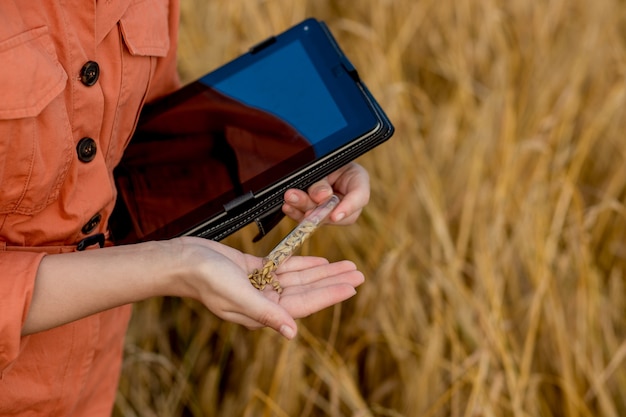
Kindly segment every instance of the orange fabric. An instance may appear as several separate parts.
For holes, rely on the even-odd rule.
[[[64,2],[32,2],[16,0],[3,0],[0,4],[0,151],[0,416],[110,416],[118,379],[124,336],[131,306],[115,309],[48,331],[21,338],[20,332],[29,307],[38,265],[46,251],[63,252],[88,236],[104,232],[117,196],[111,175],[133,131],[142,105],[178,88],[175,50],[178,25],[178,0],[68,0]],[[79,161],[76,144],[84,137],[92,137],[96,145],[95,157],[89,162]],[[99,79],[89,87],[81,82],[81,69],[88,60],[99,63]],[[83,227],[98,217],[90,231]]]

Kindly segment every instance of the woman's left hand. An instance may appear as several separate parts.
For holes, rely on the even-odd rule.
[[[369,202],[370,192],[369,175],[363,167],[355,162],[351,162],[319,181],[311,185],[306,192],[296,189],[291,189],[285,192],[285,202],[282,209],[285,214],[296,221],[301,221],[305,215],[333,194],[337,195],[341,201],[333,211],[327,221],[331,224],[346,225],[353,224],[357,219],[365,206]]]

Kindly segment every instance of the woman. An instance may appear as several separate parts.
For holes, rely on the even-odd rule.
[[[117,195],[111,176],[133,131],[142,105],[175,90],[179,85],[176,69],[178,1],[120,0],[28,2],[7,0],[0,3],[0,90],[4,96],[0,104],[0,415],[59,416],[107,416],[111,413],[121,362],[123,339],[130,313],[130,304],[154,296],[178,296],[198,299],[217,316],[252,329],[269,326],[290,340],[298,331],[294,320],[351,297],[364,278],[351,262],[328,263],[324,258],[292,257],[276,274],[284,290],[280,297],[274,291],[259,292],[248,283],[247,273],[262,264],[260,259],[209,240],[185,238],[116,247],[107,242],[99,249],[101,236],[107,237],[107,224]],[[365,169],[352,163],[309,188],[308,193],[293,189],[286,192],[284,212],[295,220],[334,192],[344,198],[330,217],[332,224],[352,224],[369,198],[369,180]]]

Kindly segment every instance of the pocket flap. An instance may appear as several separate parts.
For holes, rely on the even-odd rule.
[[[62,92],[65,87],[68,77],[58,60],[47,27],[39,27],[27,31],[0,42],[0,89],[3,97],[0,101],[0,119],[17,119],[37,116],[50,102]]]
[[[166,2],[161,2],[141,1],[130,6],[124,15],[120,20],[120,24],[125,44],[132,55],[147,56],[165,57],[169,51],[170,43],[169,36],[168,13],[169,13]]]

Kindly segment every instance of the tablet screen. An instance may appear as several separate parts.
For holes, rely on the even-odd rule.
[[[233,74],[227,78],[212,85],[213,88],[223,94],[250,106],[264,110],[288,122],[311,143],[317,156],[323,156],[333,148],[322,141],[346,126],[347,122],[305,50],[301,42],[296,40],[273,52],[263,59]]]
[[[153,234],[158,230],[188,228],[223,213],[243,196],[256,196],[274,188],[287,178],[299,175],[310,166],[377,128],[379,121],[356,82],[345,68],[336,49],[328,42],[328,36],[313,26],[301,25],[281,36],[261,50],[246,54],[208,74],[155,104],[145,108],[135,133],[116,172],[117,185],[137,240],[146,237],[170,237],[179,233]]]

